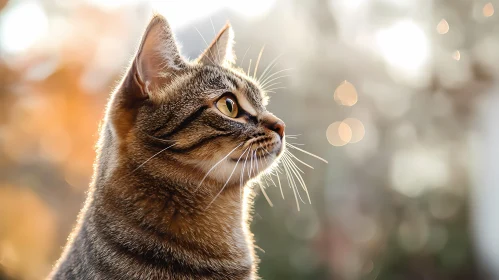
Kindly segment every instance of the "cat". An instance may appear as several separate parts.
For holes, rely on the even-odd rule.
[[[253,237],[248,226],[254,193],[250,181],[278,160],[285,148],[285,123],[266,110],[267,97],[255,80],[233,66],[233,31],[230,24],[225,25],[205,51],[192,63],[182,57],[166,19],[160,15],[154,15],[145,31],[135,56],[120,83],[111,95],[101,127],[93,178],[85,204],[79,215],[77,224],[70,236],[62,254],[48,278],[53,279],[258,279],[257,268],[258,260],[254,250]]]

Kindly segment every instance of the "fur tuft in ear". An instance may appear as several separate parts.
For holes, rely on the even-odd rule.
[[[173,78],[176,71],[180,70],[186,67],[186,63],[181,56],[171,29],[164,16],[155,14],[150,22],[144,34],[134,62],[134,78],[145,97],[151,97],[154,90],[169,84]]]
[[[220,31],[207,49],[198,57],[197,62],[207,65],[224,65],[229,64],[234,62],[234,53],[233,49],[234,41],[234,33],[230,23],[227,23]]]

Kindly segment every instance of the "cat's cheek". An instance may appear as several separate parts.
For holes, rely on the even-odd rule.
[[[284,152],[284,144],[281,142],[277,148],[275,154],[276,152],[276,157],[280,157]]]

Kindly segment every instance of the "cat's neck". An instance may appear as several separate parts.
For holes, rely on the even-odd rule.
[[[177,270],[199,268],[200,274],[212,271],[219,277],[224,274],[232,275],[234,279],[251,279],[254,272],[254,257],[253,244],[246,221],[248,208],[244,206],[248,199],[247,194],[242,196],[239,187],[229,185],[225,191],[214,200],[213,193],[206,193],[206,189],[214,190],[222,187],[209,185],[215,183],[209,180],[198,186],[193,181],[181,180],[172,176],[153,177],[140,169],[127,168],[132,165],[122,163],[118,166],[114,166],[112,170],[99,170],[101,174],[107,174],[107,176],[95,176],[93,197],[90,201],[83,225],[89,233],[88,236],[105,244],[115,244],[111,246],[125,252],[128,258],[122,261],[128,264],[120,267],[133,266],[137,260],[153,263],[179,263],[178,268],[170,267]],[[173,167],[165,166],[165,176],[174,170],[178,171],[178,166]],[[194,187],[201,187],[200,190],[192,191]]]
[[[140,224],[147,225],[144,230],[153,230],[159,234],[178,235],[193,234],[196,239],[201,240],[206,232],[212,232],[221,235],[216,238],[208,237],[213,242],[224,238],[231,239],[233,232],[244,228],[243,220],[248,207],[244,207],[247,198],[240,191],[239,185],[233,184],[228,184],[222,193],[217,192],[224,185],[207,179],[199,186],[196,181],[179,180],[173,176],[169,177],[169,169],[165,166],[165,175],[161,177],[155,177],[140,170],[131,170],[127,168],[117,168],[116,175],[112,175],[110,180],[102,182],[95,181],[96,189],[94,196],[95,208],[104,211],[134,225]],[[127,174],[123,179],[123,174]],[[178,167],[175,168],[178,173]]]

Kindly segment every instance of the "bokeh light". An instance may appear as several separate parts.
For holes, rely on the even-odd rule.
[[[489,17],[493,15],[494,13],[494,8],[493,4],[489,2],[490,3],[485,4],[482,11],[484,16],[487,17]]]
[[[447,20],[443,19],[438,23],[438,24],[436,28],[437,32],[442,35],[448,33],[450,28],[448,23]]]
[[[358,97],[357,92],[353,84],[345,80],[337,87],[334,93],[334,100],[340,105],[348,106],[352,106],[356,104],[358,100]]]
[[[348,118],[343,121],[343,124],[346,124],[351,130],[351,137],[349,141],[349,143],[356,143],[360,141],[364,138],[365,133],[365,129],[363,123],[359,120],[355,118]]]
[[[452,53],[452,58],[457,61],[459,61],[461,58],[461,54],[459,50],[457,50]]]
[[[326,134],[327,139],[331,145],[336,146],[343,146],[347,144],[351,140],[352,136],[352,131],[348,124],[347,124],[343,122],[335,122],[330,125],[329,125],[327,129]]]

